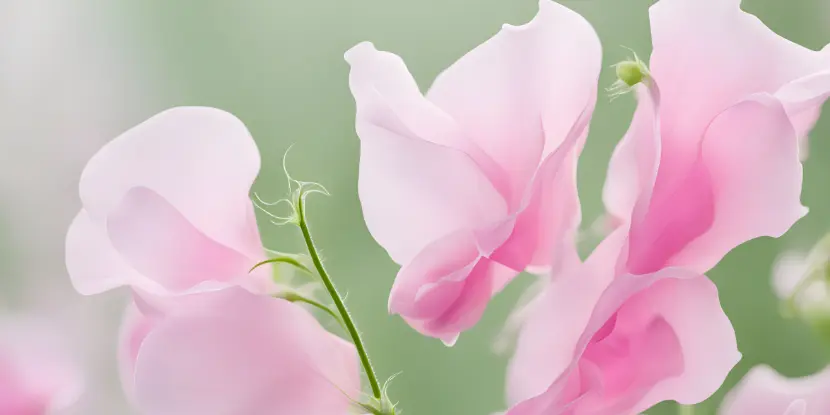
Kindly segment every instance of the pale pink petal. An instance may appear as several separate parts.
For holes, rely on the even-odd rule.
[[[397,263],[405,264],[429,243],[457,229],[474,228],[497,220],[507,213],[507,206],[477,162],[456,143],[461,133],[452,127],[454,122],[422,97],[400,58],[387,52],[378,52],[371,44],[361,43],[347,52],[346,58],[352,67],[350,85],[357,104],[356,130],[361,140],[361,154],[359,178],[359,193],[366,223],[373,236]]]
[[[617,224],[627,224],[634,221],[635,209],[639,203],[638,215],[642,215],[647,208],[655,182],[660,162],[661,146],[659,112],[660,93],[656,86],[637,85],[636,90],[638,105],[628,131],[616,147],[610,159],[606,181],[603,190],[603,201],[608,212]]]
[[[543,157],[558,147],[581,116],[584,108],[595,99],[598,77],[601,67],[601,45],[593,28],[582,16],[553,1],[540,0],[538,14],[531,22],[519,27],[507,25],[496,35],[471,51],[439,75],[427,95],[428,99],[453,117],[477,144],[509,174],[509,189],[506,198],[514,206],[522,199],[527,187]]]
[[[784,414],[785,415],[807,415],[807,408],[805,400],[796,400],[788,407]]]
[[[774,415],[783,414],[789,410],[794,410],[793,403],[800,400],[806,404],[806,410],[802,415],[822,415],[830,413],[830,369],[825,369],[815,374],[800,378],[786,378],[768,366],[762,365],[752,368],[739,384],[727,395],[719,411],[720,415]]]
[[[282,300],[250,294],[239,288],[217,293],[220,298],[207,308],[196,307],[164,318],[146,337],[141,345],[136,364],[136,401],[144,413],[155,415],[193,414],[232,415],[242,414],[259,415],[297,414],[322,415],[346,413],[350,406],[349,398],[359,398],[359,371],[353,346],[327,332],[301,307]]]
[[[250,188],[259,171],[260,159],[256,145],[242,122],[229,113],[213,108],[191,107],[179,107],[162,112],[126,132],[102,148],[88,163],[81,177],[80,194],[85,208],[93,218],[104,218],[121,204],[126,192],[135,187],[146,187],[164,198],[199,230],[218,242],[250,256],[261,256],[261,247],[249,196]]]
[[[469,53],[439,76],[425,99],[400,58],[363,42],[345,54],[351,66],[350,85],[357,107],[356,129],[361,141],[361,156],[359,190],[365,220],[372,235],[402,267],[390,297],[390,311],[401,315],[414,329],[452,344],[461,331],[471,327],[479,319],[491,297],[521,271],[557,268],[577,261],[573,238],[581,216],[575,178],[576,166],[596,99],[596,84],[600,69],[601,49],[595,32],[581,16],[557,4],[543,0],[533,21],[520,27],[506,26],[495,36]]]
[[[156,318],[143,314],[135,304],[132,303],[128,305],[123,318],[119,335],[118,354],[118,367],[123,389],[127,397],[131,400],[135,400],[135,382],[134,378],[136,361],[143,342],[152,329],[156,326],[159,320]]]
[[[247,276],[254,260],[207,237],[162,197],[148,188],[135,187],[125,194],[121,204],[111,212],[106,226],[111,244],[126,262],[141,274],[161,286],[166,292],[178,292],[185,291],[205,281],[218,282],[231,282]]]
[[[700,162],[704,164],[710,178],[714,201],[713,219],[707,231],[693,241],[669,263],[688,266],[701,272],[710,269],[730,250],[748,240],[763,236],[779,237],[808,211],[800,202],[802,183],[802,168],[798,155],[798,145],[794,131],[780,103],[769,96],[757,95],[724,112],[714,120],[705,134],[701,150]]]
[[[673,156],[674,162],[682,166],[692,161],[682,156],[693,157],[695,144],[713,118],[721,112],[750,94],[764,92],[772,94],[791,81],[828,69],[827,55],[804,48],[777,35],[754,16],[740,10],[741,0],[661,0],[651,7],[650,12],[653,52],[650,62],[651,73],[660,85],[663,94],[662,115],[664,140],[670,140],[669,147],[683,148]]]
[[[225,283],[247,274],[248,268],[264,256],[248,191],[259,169],[259,157],[255,144],[242,123],[232,115],[216,109],[183,107],[162,112],[128,131],[106,145],[90,160],[81,177],[80,189],[83,209],[71,226],[67,239],[67,266],[74,285],[82,293],[93,294],[125,284],[152,294],[163,295],[180,292],[203,283]]]
[[[830,94],[830,71],[825,71],[805,76],[786,84],[774,94],[783,104],[791,121],[794,126],[801,145],[801,158],[806,159],[807,136],[817,120],[823,104]],[[826,48],[824,52],[826,63],[824,68],[830,68],[830,49]]]
[[[96,223],[89,215],[87,211],[82,209],[72,222],[67,233],[65,258],[67,270],[74,288],[83,295],[91,295],[100,293],[126,284],[130,281],[142,281],[146,280],[125,261],[111,244],[105,226],[101,223]]]

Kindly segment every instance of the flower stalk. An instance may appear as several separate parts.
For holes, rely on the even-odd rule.
[[[306,245],[314,266],[321,278],[326,289],[330,295],[351,338],[356,348],[363,367],[371,387],[374,398],[380,400],[382,397],[382,390],[370,361],[368,354],[360,334],[342,298],[325,268],[321,260],[312,238],[308,225],[305,218],[304,203],[305,195],[301,190],[297,198],[296,213],[296,221],[301,230]]]

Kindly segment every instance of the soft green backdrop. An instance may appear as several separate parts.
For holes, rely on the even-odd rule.
[[[288,163],[295,178],[324,183],[334,196],[311,200],[310,219],[313,232],[340,289],[348,292],[348,303],[357,319],[381,378],[400,372],[390,391],[408,415],[488,414],[502,408],[505,358],[492,354],[492,343],[507,313],[531,278],[525,276],[494,300],[481,323],[451,348],[416,334],[398,318],[386,315],[386,301],[397,267],[374,242],[363,224],[356,191],[359,143],[353,129],[354,105],[347,86],[348,69],[341,54],[358,41],[371,40],[380,48],[401,54],[424,89],[444,67],[498,31],[503,23],[524,23],[536,13],[535,0],[374,0],[262,1],[145,0],[107,9],[109,24],[135,41],[143,56],[129,69],[145,74],[154,95],[151,107],[130,115],[123,129],[164,108],[176,105],[203,105],[223,108],[237,115],[247,124],[260,146],[264,165],[255,189],[266,199],[277,200],[286,190],[281,168],[281,157],[290,144],[295,144]],[[723,305],[735,325],[744,359],[727,382],[729,387],[752,365],[766,362],[788,375],[806,375],[828,364],[829,345],[824,345],[800,322],[782,320],[769,287],[770,266],[780,249],[806,248],[830,228],[830,197],[825,190],[830,163],[830,117],[816,127],[805,171],[804,202],[812,211],[782,240],[759,239],[734,250],[710,275],[720,286]],[[603,42],[608,65],[625,58],[624,44],[647,58],[650,46],[647,10],[651,0],[571,0],[562,2],[583,14],[595,26]],[[601,98],[592,125],[592,132],[580,162],[579,177],[585,226],[601,213],[600,191],[611,150],[626,128],[634,106],[630,96],[611,103]],[[816,50],[830,41],[830,5],[823,0],[744,0],[744,8],[756,14],[780,34]],[[294,229],[274,227],[260,217],[266,247],[283,251],[301,251],[299,236]],[[726,387],[698,412],[713,413]],[[671,414],[675,408],[669,403],[648,413]],[[607,69],[600,80],[604,87],[613,81],[613,70]],[[13,269],[14,258],[6,258],[7,269]],[[12,246],[9,241],[0,241],[0,247]],[[139,99],[123,95],[123,102]]]

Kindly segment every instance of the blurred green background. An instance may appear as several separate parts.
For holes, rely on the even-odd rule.
[[[58,241],[78,205],[74,187],[83,162],[107,139],[165,108],[180,105],[216,106],[232,112],[245,122],[260,146],[264,165],[255,189],[264,199],[277,200],[286,190],[281,167],[282,154],[294,143],[288,164],[295,178],[324,183],[334,196],[310,199],[310,224],[339,288],[348,292],[348,303],[361,328],[381,378],[400,372],[390,391],[407,415],[486,414],[503,409],[503,383],[506,357],[493,354],[493,342],[509,310],[532,278],[525,275],[494,300],[481,323],[451,348],[415,333],[398,318],[386,315],[387,296],[397,269],[365,229],[356,192],[359,143],[353,128],[354,106],[347,84],[348,68],[341,54],[363,39],[402,56],[424,90],[442,69],[498,31],[503,23],[521,24],[532,18],[537,8],[536,0],[431,0],[261,1],[147,0],[140,2],[111,2],[104,6],[88,4],[65,14],[74,23],[52,32],[42,21],[47,38],[68,36],[72,30],[85,30],[92,45],[81,55],[64,56],[53,65],[48,55],[30,76],[63,77],[61,83],[84,81],[76,94],[89,94],[88,88],[108,89],[94,103],[110,112],[105,127],[95,131],[94,141],[82,145],[83,135],[67,136],[62,128],[38,135],[11,148],[52,148],[59,153],[46,160],[46,151],[31,151],[29,163],[38,167],[40,183],[63,182],[51,197],[48,211],[21,209],[15,196],[0,201],[0,273],[7,309],[27,308],[20,286],[67,285],[62,274],[38,285],[37,263],[58,274],[63,260],[58,250],[23,263],[36,243],[18,244],[20,221],[43,227],[43,214],[59,212],[44,236]],[[754,364],[767,363],[788,376],[806,375],[826,366],[830,349],[801,322],[780,318],[777,301],[769,287],[771,265],[781,249],[807,249],[830,228],[830,194],[826,191],[830,162],[830,117],[822,119],[812,135],[809,158],[805,165],[804,202],[812,212],[783,238],[752,241],[735,250],[710,274],[720,287],[722,302],[736,329],[744,359],[719,394],[700,406],[699,414],[713,414],[724,392]],[[627,96],[612,103],[600,98],[578,171],[585,228],[601,214],[600,192],[611,150],[624,132],[634,108],[633,98]],[[626,58],[625,45],[648,57],[650,43],[647,10],[652,0],[566,0],[561,2],[584,15],[595,27],[603,41],[607,65]],[[830,42],[830,4],[825,0],[744,0],[744,9],[757,15],[779,34],[815,50]],[[127,413],[110,363],[95,362],[103,374],[97,384],[106,385],[107,397],[91,399],[86,414]],[[266,247],[282,251],[302,251],[298,232],[291,228],[276,228],[260,217]],[[81,70],[67,76],[62,65],[75,59],[110,60],[107,71],[120,80],[110,83]],[[59,95],[61,104],[36,119],[45,124],[69,111],[91,117],[80,102],[56,88],[46,97]],[[109,301],[80,298],[76,301],[98,301],[100,309],[83,315],[108,318],[107,329],[114,330],[122,299]],[[64,159],[58,148],[78,148],[69,165],[59,171],[53,159]],[[111,340],[104,340],[96,359],[114,362]],[[654,415],[675,413],[671,403],[647,412]],[[613,83],[613,69],[606,69],[601,80],[602,87]],[[15,191],[23,195],[38,192],[34,182]],[[18,126],[16,132],[28,133],[34,123]],[[35,178],[20,176],[24,184]],[[69,289],[60,295],[75,296]]]

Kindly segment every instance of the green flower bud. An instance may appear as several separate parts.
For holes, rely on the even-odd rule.
[[[613,65],[615,69],[618,80],[610,87],[606,89],[612,100],[631,91],[638,84],[647,82],[650,78],[650,74],[648,68],[644,62],[640,60],[636,53],[632,51],[633,57]]]
[[[632,87],[641,82],[647,75],[647,70],[641,62],[633,61],[624,61],[619,63],[615,66],[618,79],[630,87]]]

